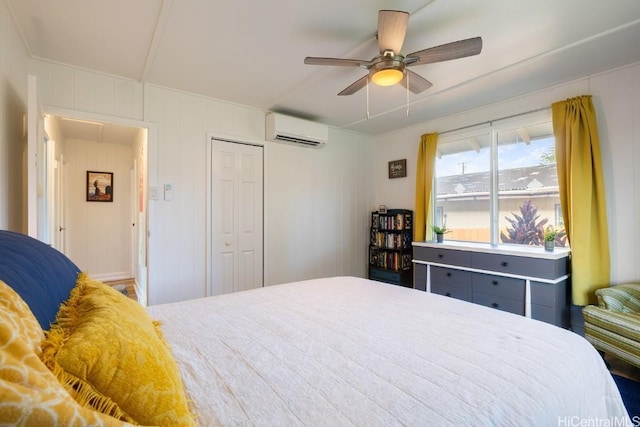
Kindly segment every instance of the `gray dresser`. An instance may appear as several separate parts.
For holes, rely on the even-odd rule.
[[[553,253],[537,247],[510,245],[492,246],[488,244],[460,242],[413,242],[414,288],[447,296],[537,319],[565,328],[569,327],[569,295],[570,252],[567,248],[557,248]]]

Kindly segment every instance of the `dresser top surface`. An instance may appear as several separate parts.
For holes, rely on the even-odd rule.
[[[442,243],[438,243],[434,241],[417,241],[412,243],[415,247],[427,247],[441,249],[457,250],[488,253],[547,259],[554,260],[568,257],[571,253],[569,248],[561,247],[557,247],[552,251],[546,251],[543,247],[539,247],[523,245],[512,245],[508,244],[492,245],[488,243],[467,242],[459,241],[446,241]]]

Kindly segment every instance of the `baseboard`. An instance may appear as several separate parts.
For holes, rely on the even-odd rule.
[[[127,280],[131,279],[131,272],[114,272],[116,273],[97,274],[93,274],[89,273],[89,275],[92,279],[104,282],[108,282],[120,280]]]

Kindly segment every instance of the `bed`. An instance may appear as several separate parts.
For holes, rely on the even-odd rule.
[[[632,425],[615,384],[598,352],[581,336],[549,324],[454,299],[355,277],[331,277],[272,286],[244,292],[142,308],[154,323],[167,347],[195,424],[203,426],[283,426],[504,425],[540,426],[563,425]],[[136,304],[110,289],[90,307]],[[96,424],[114,425],[113,412]],[[135,342],[137,358],[147,348]],[[8,283],[2,272],[4,268],[0,257],[0,279]],[[123,329],[131,329],[144,322],[138,321]],[[146,362],[138,364],[140,371],[146,368]],[[2,256],[2,236],[0,232],[0,252]],[[128,377],[133,383],[135,372]]]

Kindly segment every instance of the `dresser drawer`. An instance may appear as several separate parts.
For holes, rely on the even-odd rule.
[[[543,283],[532,281],[531,284],[531,298],[532,304],[536,304],[549,307],[564,306],[567,300],[567,294],[566,279],[556,284]]]
[[[525,280],[479,273],[472,273],[472,280],[473,291],[474,295],[476,292],[484,294],[499,296],[524,302],[525,296]]]
[[[467,267],[471,267],[471,253],[468,251],[463,251],[450,249],[415,246],[413,248],[413,253],[414,259],[424,261],[436,263],[460,266]]]
[[[570,309],[565,305],[558,305],[554,307],[544,306],[535,304],[531,304],[531,317],[534,319],[546,322],[560,327],[567,328],[570,324]]]
[[[437,294],[446,296],[470,302],[472,301],[472,293],[470,288],[467,289],[450,286],[445,285],[437,283],[433,283],[431,286],[431,292]]]
[[[474,292],[473,295],[472,302],[481,305],[520,315],[525,315],[525,307],[524,300],[515,300],[499,296]]]
[[[471,279],[472,273],[468,271],[459,270],[451,268],[433,266],[430,268],[431,274],[430,280],[432,284],[436,283],[444,285],[467,289],[471,290],[472,283]]]
[[[492,271],[499,273],[535,277],[547,279],[553,279],[567,274],[567,262],[566,258],[557,260],[520,256],[474,252],[472,256],[471,264],[473,268]]]

